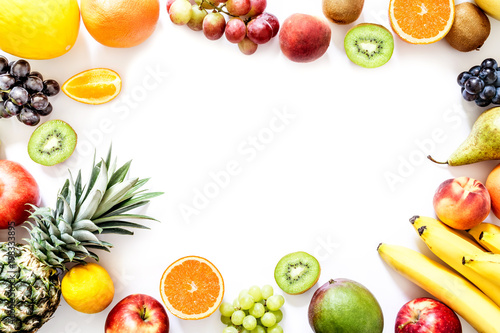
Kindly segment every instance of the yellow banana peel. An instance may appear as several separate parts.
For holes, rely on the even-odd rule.
[[[500,308],[488,297],[469,281],[454,271],[447,267],[414,250],[401,246],[382,243],[377,248],[378,253],[385,262],[400,274],[438,299],[447,305],[465,320],[480,333],[500,333]]]
[[[472,255],[486,253],[482,248],[467,237],[457,232],[440,221],[431,217],[413,216],[410,221],[420,237],[434,254],[462,275],[476,286],[500,307],[500,285],[484,277],[465,265],[462,264],[462,260],[465,255]]]

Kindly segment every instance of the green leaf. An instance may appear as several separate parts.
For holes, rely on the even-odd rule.
[[[98,208],[100,201],[102,197],[102,193],[98,190],[96,191],[91,193],[87,199],[83,202],[79,209],[77,215],[76,213],[75,221],[90,219]]]
[[[95,213],[93,217],[94,219],[97,218],[105,213],[109,210],[114,206],[122,201],[123,196],[132,188],[137,181],[137,179],[131,179],[114,185],[105,192],[98,209]]]
[[[92,232],[98,231],[99,233],[101,232],[101,228],[96,225],[92,220],[87,220],[89,219],[85,220],[81,220],[73,224],[73,230],[86,230]]]
[[[98,242],[99,241],[97,237],[91,232],[86,230],[77,230],[73,232],[73,236],[76,240],[81,241],[94,241]]]
[[[124,181],[129,171],[130,166],[132,161],[128,161],[122,166],[117,170],[114,172],[109,181],[109,185],[110,187],[114,185]]]
[[[103,229],[102,234],[112,234],[129,235],[133,235],[134,233],[128,230],[121,228],[110,228],[108,229]]]
[[[103,230],[115,227],[126,227],[144,229],[150,229],[150,228],[141,224],[125,221],[110,221],[108,222],[104,222],[99,225]]]
[[[90,244],[92,245],[86,245],[86,248],[91,249],[95,249],[102,250],[107,252],[111,252],[109,248],[105,246],[98,245],[94,245]]]
[[[158,220],[149,216],[137,214],[122,214],[118,215],[115,215],[103,217],[92,221],[96,224],[99,225],[104,222],[114,221],[117,220],[124,221],[128,221],[133,219],[144,220],[148,220],[160,222]]]

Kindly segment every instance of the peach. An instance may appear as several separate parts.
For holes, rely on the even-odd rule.
[[[434,209],[438,218],[444,223],[455,229],[462,230],[467,230],[483,222],[489,215],[491,208],[491,199],[487,188],[479,181],[475,179],[467,177],[457,177],[442,182],[438,187],[434,195],[433,202]]]
[[[497,164],[491,171],[488,176],[486,180],[485,185],[489,193],[491,200],[491,209],[494,215],[498,218],[500,218],[500,164]]]
[[[279,42],[282,53],[289,59],[295,62],[311,62],[321,57],[327,50],[330,44],[331,36],[331,29],[327,20],[323,18],[305,14],[298,13],[290,15],[284,22],[279,33]]]

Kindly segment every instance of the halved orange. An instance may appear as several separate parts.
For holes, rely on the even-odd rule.
[[[93,68],[79,73],[73,76],[64,82],[61,89],[67,96],[77,101],[87,104],[93,104],[93,105],[106,103],[115,98],[121,91],[122,82],[118,73],[110,69],[104,68]]]
[[[389,16],[392,29],[397,35],[407,42],[414,44],[428,44],[436,42],[444,37],[450,30],[454,20],[455,14],[455,5],[454,0],[391,0],[389,7]]]
[[[222,301],[224,293],[224,284],[223,279],[219,271],[211,262],[204,258],[196,256],[188,256],[179,259],[170,265],[164,272],[161,278],[160,285],[160,292],[162,300],[168,310],[174,315],[182,319],[191,320],[195,320],[208,317],[216,311]]]

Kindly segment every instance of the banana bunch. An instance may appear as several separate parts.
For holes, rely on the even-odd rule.
[[[490,333],[500,333],[500,227],[484,222],[466,232],[456,230],[449,227],[437,219],[429,217],[414,216],[409,220],[419,236],[433,253],[447,265],[439,263],[416,251],[400,246],[381,243],[378,247],[378,252],[383,260],[402,275],[428,292],[451,308],[479,332]]]

